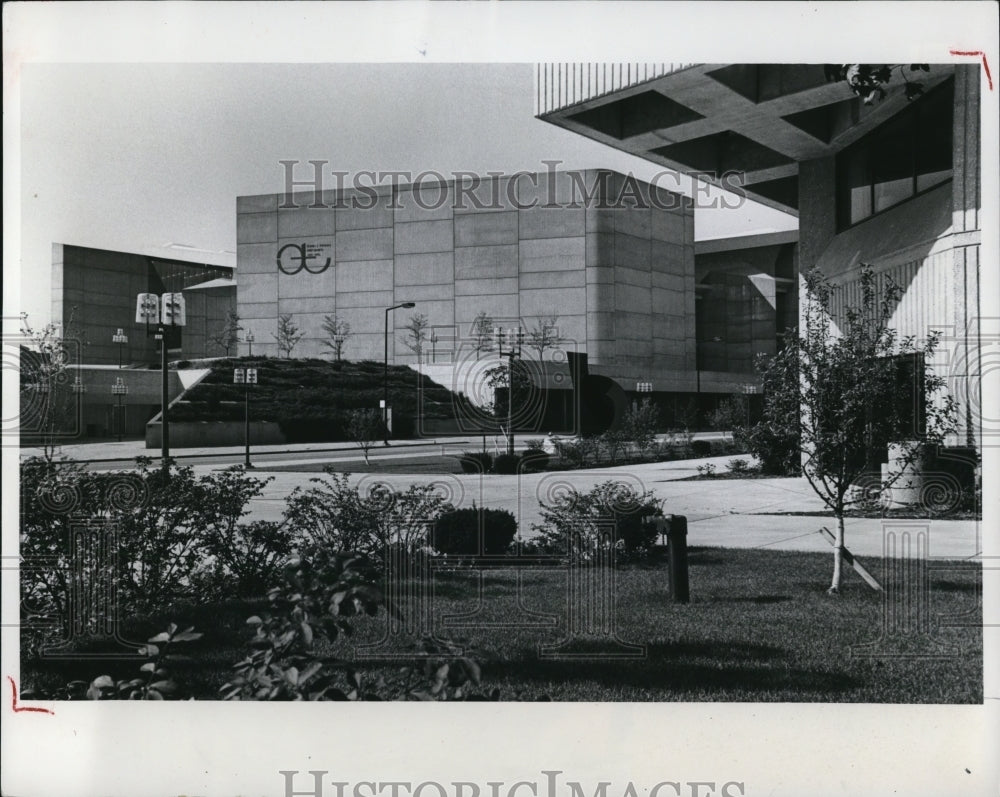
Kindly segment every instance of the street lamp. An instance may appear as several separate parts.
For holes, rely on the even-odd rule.
[[[439,337],[437,336],[436,331],[432,331],[429,340],[432,346],[432,364],[436,363],[436,345],[439,341]]]
[[[139,294],[137,298],[136,323],[145,323],[147,336],[150,332],[150,324],[156,324],[155,339],[160,340],[162,377],[161,384],[161,457],[164,476],[169,476],[169,440],[168,407],[169,401],[167,359],[167,327],[184,326],[186,321],[185,302],[182,292],[166,293],[161,296],[150,293]]]
[[[508,358],[508,383],[507,390],[508,440],[507,451],[508,455],[514,455],[513,402],[514,359],[521,356],[524,334],[521,328],[513,328],[505,330],[500,328],[494,328],[494,335],[495,343],[499,356]]]
[[[125,421],[123,411],[123,405],[124,397],[128,392],[128,386],[121,377],[117,377],[116,381],[111,387],[111,392],[113,396],[117,396],[118,401],[117,416],[117,438],[120,443],[123,439]]]
[[[116,333],[112,337],[113,343],[118,344],[118,363],[119,371],[123,366],[123,346],[128,343],[128,338],[122,328],[118,328]]]
[[[252,346],[255,339],[252,331],[247,331],[245,338],[245,342],[247,343],[248,347],[248,356],[252,356]]]
[[[389,445],[388,434],[388,421],[389,415],[388,392],[388,330],[389,316],[392,311],[402,308],[411,309],[415,307],[415,302],[406,302],[394,305],[385,309],[384,344],[384,363],[383,386],[382,417],[383,422],[384,442],[385,447]]]
[[[253,467],[250,459],[250,434],[249,411],[249,396],[251,384],[257,384],[257,368],[248,367],[246,368],[234,368],[234,384],[244,384],[245,422],[245,467],[249,469]]]

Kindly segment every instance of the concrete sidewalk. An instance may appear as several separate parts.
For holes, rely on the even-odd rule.
[[[683,481],[684,477],[697,475],[697,466],[712,463],[721,473],[732,456],[587,470],[524,474],[519,476],[460,474],[353,474],[349,480],[362,488],[379,482],[401,490],[414,483],[433,484],[456,506],[477,506],[505,509],[516,515],[523,538],[536,536],[531,526],[542,523],[539,501],[551,502],[552,498],[571,486],[583,492],[606,480],[622,481],[639,490],[649,490],[665,502],[665,512],[687,516],[689,545],[830,552],[830,546],[819,533],[821,526],[834,530],[835,519],[829,516],[783,514],[791,512],[824,512],[824,506],[804,478],[744,479]],[[929,557],[966,560],[982,552],[981,525],[979,521],[850,519],[845,523],[847,547],[858,556],[881,557],[887,534],[923,530],[928,536]],[[253,519],[280,520],[287,495],[297,487],[306,487],[322,473],[269,472],[264,465],[255,474],[274,478],[251,508]]]

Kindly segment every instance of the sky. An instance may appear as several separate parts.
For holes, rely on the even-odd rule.
[[[28,63],[21,70],[22,309],[35,321],[49,320],[51,243],[62,243],[235,266],[235,197],[283,190],[285,159],[302,161],[301,176],[312,175],[308,160],[328,160],[330,170],[488,171],[544,171],[544,160],[560,159],[567,168],[611,168],[648,179],[662,168],[534,118],[534,65],[523,63],[376,63],[326,64],[112,63],[78,64]],[[796,228],[795,218],[749,201],[738,209],[698,209],[695,236],[700,239]],[[690,194],[687,178],[675,184]]]

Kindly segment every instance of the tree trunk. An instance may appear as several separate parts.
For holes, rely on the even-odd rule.
[[[838,524],[835,537],[834,554],[834,569],[832,581],[827,593],[835,595],[839,594],[842,581],[843,570],[844,532],[844,520],[842,512],[837,515]]]

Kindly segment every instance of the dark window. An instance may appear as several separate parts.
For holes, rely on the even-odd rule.
[[[952,125],[953,81],[949,80],[907,108],[895,117],[837,155],[837,216],[839,229],[844,229],[950,179],[952,175]]]

